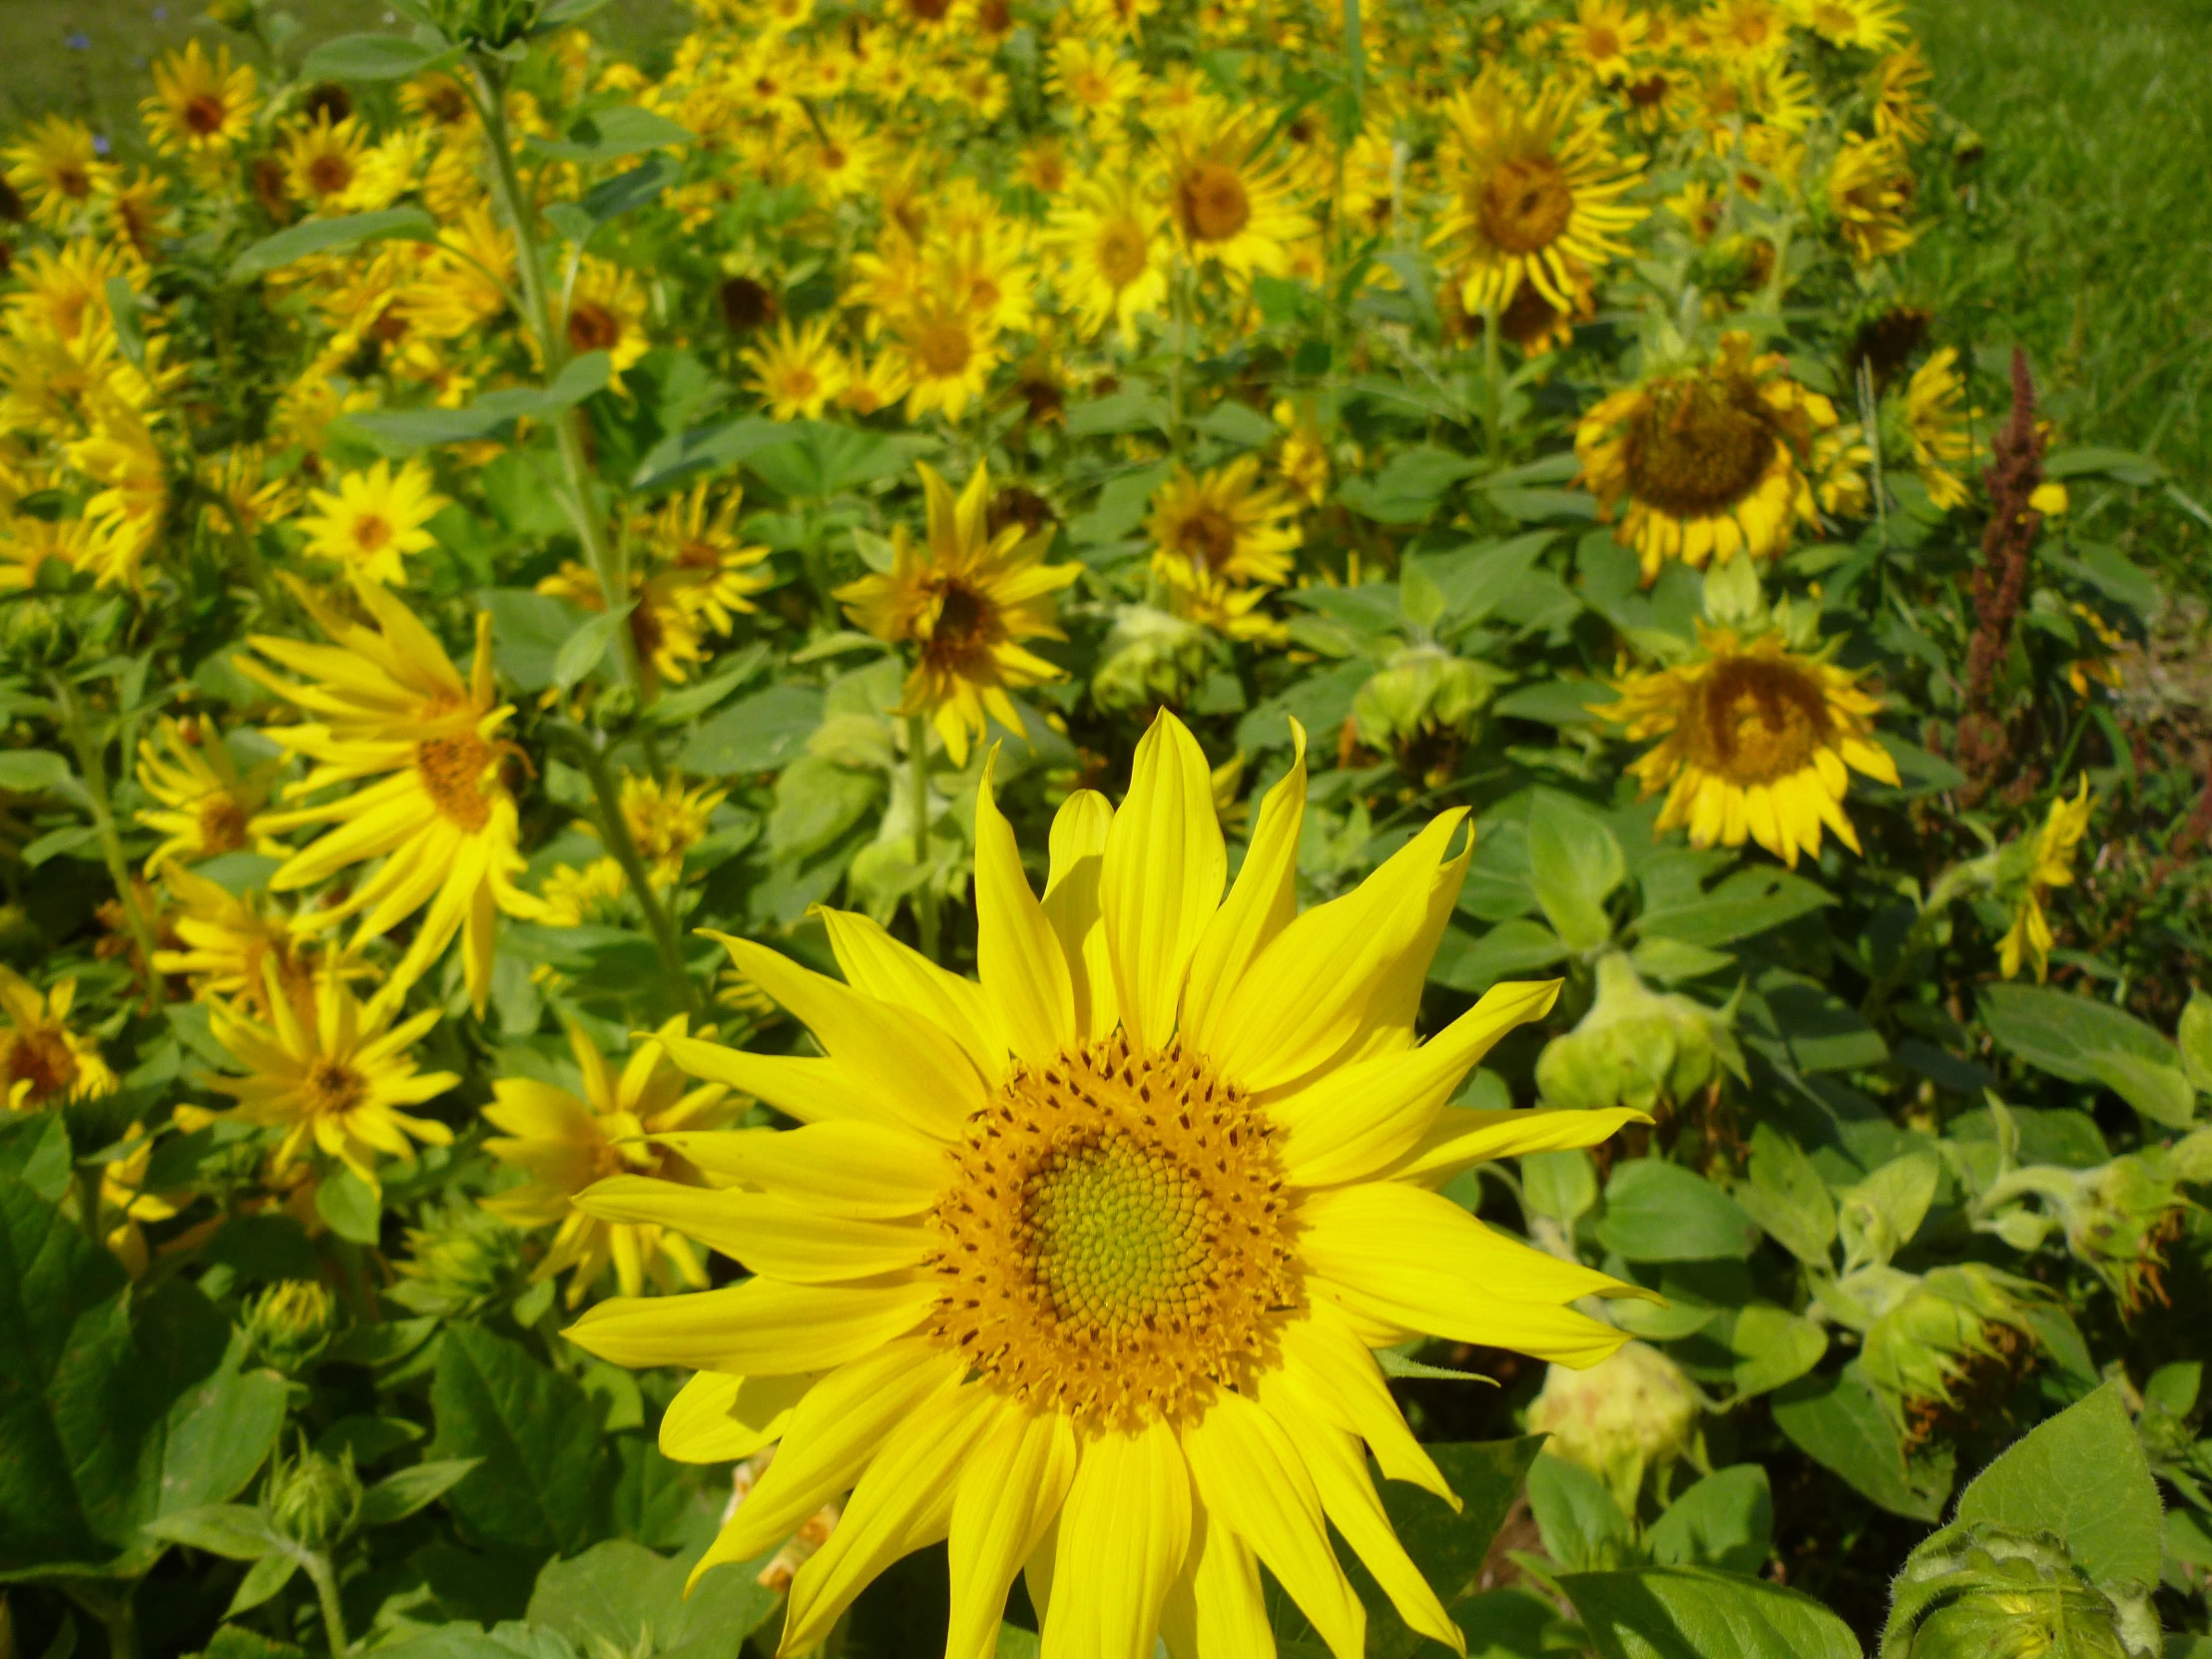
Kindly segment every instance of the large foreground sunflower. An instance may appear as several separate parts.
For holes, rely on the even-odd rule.
[[[792,1582],[782,1651],[813,1648],[870,1579],[904,1552],[949,1539],[951,1659],[991,1654],[1010,1580],[1025,1569],[1047,1656],[1147,1659],[1160,1632],[1177,1655],[1272,1652],[1259,1567],[1264,1564],[1342,1659],[1362,1653],[1364,1612],[1331,1542],[1333,1524],[1412,1628],[1463,1651],[1462,1637],[1391,1532],[1366,1463],[1449,1497],[1447,1484],[1400,1418],[1370,1351],[1430,1333],[1586,1366],[1614,1352],[1623,1335],[1565,1305],[1627,1286],[1499,1236],[1429,1188],[1479,1159],[1602,1141],[1627,1111],[1479,1112],[1443,1104],[1498,1035],[1551,1006],[1554,984],[1504,985],[1423,1046],[1412,1031],[1426,969],[1470,855],[1446,856],[1465,812],[1440,817],[1351,893],[1300,915],[1295,860],[1307,784],[1303,758],[1267,798],[1233,889],[1204,754],[1173,716],[1161,715],[1139,748],[1125,804],[1079,791],[1054,823],[1045,896],[1034,894],[986,772],[976,805],[980,984],[940,970],[860,915],[821,911],[845,981],[830,980],[756,943],[725,939],[741,970],[812,1029],[823,1056],[783,1059],[663,1037],[679,1066],[771,1102],[803,1127],[681,1137],[685,1157],[748,1190],[712,1192],[622,1176],[583,1195],[587,1211],[677,1227],[753,1269],[751,1281],[694,1296],[603,1303],[570,1332],[586,1350],[620,1364],[699,1367],[665,1418],[661,1445],[678,1459],[726,1461],[780,1438],[775,1458],[695,1571],[761,1554],[849,1487],[841,1523]]]
[[[1808,476],[1816,435],[1839,424],[1831,402],[1791,380],[1780,352],[1754,356],[1749,334],[1731,330],[1713,362],[1651,376],[1602,400],[1582,419],[1575,436],[1583,483],[1598,496],[1602,516],[1619,518],[1615,540],[1637,551],[1646,584],[1655,580],[1666,559],[1678,559],[1700,569],[1715,557],[1725,564],[1741,552],[1763,561],[1787,549],[1797,523],[1818,524],[1818,508]]]
[[[1778,632],[1744,640],[1734,629],[1700,626],[1700,651],[1690,663],[1634,676],[1621,685],[1621,699],[1604,711],[1634,739],[1662,739],[1631,767],[1647,798],[1665,789],[1668,797],[1655,827],[1659,832],[1686,825],[1693,846],[1740,845],[1749,837],[1794,867],[1800,853],[1818,855],[1824,825],[1856,852],[1860,841],[1842,808],[1851,769],[1896,787],[1900,781],[1894,760],[1873,738],[1878,701],[1859,687],[1858,676],[1829,662],[1833,647],[1811,655],[1794,650]]]

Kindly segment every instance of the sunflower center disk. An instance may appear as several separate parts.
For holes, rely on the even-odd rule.
[[[314,1115],[341,1115],[359,1105],[367,1097],[366,1083],[355,1071],[339,1062],[325,1059],[316,1061],[309,1069],[303,1086],[309,1112]]]
[[[1630,430],[1625,447],[1625,461],[1634,496],[1677,518],[1711,517],[1727,512],[1748,496],[1762,479],[1775,452],[1776,434],[1756,388],[1748,382],[1718,383],[1704,380],[1658,393]]]
[[[1134,1424],[1180,1417],[1265,1365],[1278,1323],[1297,1308],[1300,1293],[1280,1169],[1264,1116],[1236,1089],[1176,1050],[1140,1055],[1120,1038],[1064,1052],[1043,1068],[1017,1067],[991,1105],[971,1118],[955,1177],[932,1217],[942,1240],[934,1265],[944,1293],[928,1332],[965,1356],[975,1372],[1022,1397],[1096,1423]]]
[[[1179,184],[1177,195],[1179,212],[1186,234],[1197,241],[1218,243],[1230,241],[1246,228],[1251,218],[1251,204],[1245,185],[1236,170],[1218,162],[1206,161],[1193,166]]]
[[[1690,728],[1693,759],[1702,767],[1742,786],[1770,784],[1799,773],[1828,741],[1832,729],[1821,687],[1803,672],[1783,663],[1753,659],[1734,659],[1721,662],[1699,688]]]
[[[1550,247],[1565,231],[1573,215],[1574,193],[1562,169],[1548,155],[1504,161],[1483,182],[1476,215],[1487,240],[1509,255],[1527,255]]]
[[[491,745],[472,733],[449,738],[425,740],[416,746],[416,767],[435,806],[448,819],[471,834],[484,829],[490,818],[490,803],[483,788],[483,777],[496,758]]]

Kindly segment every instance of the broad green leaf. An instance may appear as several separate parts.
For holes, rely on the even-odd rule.
[[[1885,1163],[1863,1181],[1836,1193],[1838,1230],[1845,1249],[1847,1273],[1869,1263],[1885,1265],[1918,1234],[1940,1184],[1943,1166],[1936,1152],[1925,1149]]]
[[[1940,1516],[1952,1482],[1948,1459],[1927,1458],[1908,1464],[1886,1411],[1853,1363],[1835,1375],[1806,1377],[1774,1393],[1771,1408],[1774,1421],[1797,1446],[1883,1508],[1914,1519],[1933,1521]]]
[[[1745,999],[1740,1030],[1747,1045],[1760,1049],[1778,1064],[1802,1074],[1855,1070],[1883,1065],[1889,1058],[1889,1046],[1861,1014],[1818,981],[1777,968],[1760,975],[1752,994]]]
[[[2177,1046],[2188,1081],[2201,1092],[2212,1092],[2212,997],[2199,987],[2192,994],[2180,1017],[2177,1033]]]
[[[1795,1142],[1764,1121],[1753,1128],[1748,1181],[1738,1185],[1732,1193],[1737,1202],[1772,1237],[1799,1260],[1811,1265],[1828,1266],[1837,1233],[1836,1207],[1826,1182]]]
[[[1525,1492],[1546,1553],[1566,1571],[1602,1570],[1634,1563],[1634,1527],[1600,1477],[1565,1458],[1549,1454],[1536,1457],[1528,1472]]]
[[[566,692],[595,671],[627,623],[635,603],[626,603],[621,608],[594,615],[564,641],[556,653],[553,668],[553,683],[556,688]]]
[[[1524,1196],[1531,1209],[1555,1220],[1571,1232],[1575,1224],[1597,1204],[1599,1195],[1595,1170],[1589,1154],[1579,1148],[1524,1155],[1519,1161]]]
[[[1773,1548],[1773,1502],[1766,1469],[1755,1463],[1738,1463],[1704,1477],[1678,1496],[1651,1526],[1646,1539],[1653,1561],[1661,1565],[1708,1566],[1734,1573],[1755,1575],[1762,1571]]]
[[[358,1523],[364,1527],[384,1525],[407,1517],[439,1498],[477,1466],[479,1458],[428,1460],[397,1471],[363,1491]]]
[[[568,1554],[585,1548],[600,1531],[610,1469],[594,1403],[574,1381],[544,1368],[519,1346],[464,1322],[447,1328],[440,1345],[430,1395],[437,1429],[429,1451],[432,1458],[474,1458],[480,1461],[447,1495],[465,1533],[486,1542]]]
[[[487,393],[459,409],[425,408],[370,412],[344,416],[336,423],[388,454],[403,454],[416,449],[495,437],[522,418],[549,420],[606,387],[612,378],[612,358],[601,349],[571,359],[549,385],[512,387]]]
[[[782,1597],[757,1583],[758,1563],[728,1564],[711,1569],[688,1600],[684,1594],[685,1582],[700,1550],[669,1558],[624,1538],[599,1543],[574,1558],[550,1562],[541,1570],[526,1613],[529,1622],[569,1638],[582,1652],[669,1653],[681,1649],[689,1659],[735,1659],[746,1637],[776,1611]]]
[[[518,692],[535,695],[555,684],[555,665],[563,644],[588,622],[592,614],[569,600],[524,589],[491,589],[482,594],[483,607],[493,616],[493,657],[500,675]]]
[[[1585,952],[1602,947],[1611,936],[1612,924],[1604,902],[1626,876],[1625,857],[1609,827],[1593,812],[1570,797],[1541,790],[1532,805],[1528,823],[1528,856],[1535,895],[1553,927],[1572,952]]]
[[[1597,1226],[1601,1241],[1629,1262],[1671,1262],[1748,1257],[1759,1243],[1759,1228],[1727,1194],[1689,1169],[1656,1157],[1617,1163],[1608,1184]]]
[[[820,756],[803,755],[786,767],[776,786],[775,802],[767,825],[770,849],[779,857],[806,859],[830,845],[866,816],[883,789],[880,773],[851,769]]]
[[[342,1168],[318,1184],[314,1199],[316,1213],[338,1236],[354,1243],[373,1246],[379,1241],[381,1229],[381,1199],[352,1169]]]
[[[697,136],[676,122],[639,106],[619,105],[582,115],[570,126],[563,140],[531,136],[523,140],[523,154],[532,159],[594,164],[610,162],[666,146],[691,144]]]
[[[1736,1360],[1730,1377],[1740,1398],[1777,1389],[1812,1371],[1826,1355],[1830,1343],[1824,1326],[1774,1305],[1754,1303],[1737,1313],[1730,1335],[1730,1349]]]
[[[1565,960],[1571,954],[1566,943],[1548,927],[1532,919],[1516,917],[1495,923],[1477,939],[1459,925],[1448,926],[1428,969],[1430,980],[1475,995],[1499,982],[1535,972]]]
[[[1765,932],[1835,902],[1831,895],[1815,881],[1785,870],[1756,866],[1732,873],[1695,898],[1670,895],[1666,903],[1649,903],[1636,923],[1640,934],[1662,936],[1709,947],[1724,945]]]
[[[794,422],[789,429],[795,441],[761,450],[752,457],[751,468],[776,490],[789,497],[821,500],[858,489],[871,482],[907,472],[914,445],[885,434],[825,422]]]
[[[2041,459],[2043,477],[2053,481],[2079,476],[2102,475],[2130,485],[2145,486],[2157,483],[2165,476],[2165,469],[2157,460],[2140,453],[2107,446],[2071,445],[2052,450]]]
[[[1171,409],[1166,399],[1148,390],[1132,388],[1077,403],[1067,411],[1066,430],[1072,438],[1151,430],[1166,431],[1171,419]]]
[[[435,69],[459,58],[459,47],[436,48],[402,35],[357,33],[327,41],[309,53],[298,71],[302,81],[379,81],[405,79]]]
[[[308,221],[272,235],[242,252],[230,267],[229,280],[242,282],[317,254],[329,253],[381,240],[436,241],[437,224],[425,210],[413,207],[399,207],[366,214]]]
[[[681,168],[673,158],[656,154],[637,167],[596,186],[583,197],[578,205],[596,226],[657,200],[666,189],[680,177]]]
[[[1625,1572],[1569,1574],[1558,1580],[1603,1659],[1862,1659],[1858,1642],[1842,1619],[1811,1597],[1758,1578],[1701,1567],[1658,1566]]]
[[[675,434],[651,449],[632,480],[631,489],[641,493],[655,492],[702,470],[721,471],[771,448],[796,443],[800,435],[798,423],[751,416]]]
[[[824,695],[819,687],[779,683],[722,710],[702,723],[684,747],[676,762],[683,771],[708,778],[742,777],[780,771],[803,753],[808,740],[824,721]]]
[[[231,1618],[265,1604],[286,1585],[302,1565],[300,1554],[294,1550],[277,1550],[265,1555],[256,1561],[242,1580],[225,1612],[225,1618]]]
[[[59,791],[73,781],[73,775],[67,762],[59,753],[37,749],[13,749],[0,751],[0,787],[13,792],[27,794]]]
[[[259,1506],[234,1504],[210,1504],[168,1515],[146,1523],[145,1529],[164,1540],[185,1545],[233,1560],[254,1561],[287,1548],[289,1540],[276,1528]]]
[[[1958,1522],[1989,1521],[2020,1533],[2052,1532],[2095,1581],[2156,1585],[2162,1560],[2162,1504],[2136,1431],[2114,1383],[2108,1383],[2024,1435],[1983,1469],[1961,1494],[1955,1518]]]
[[[1991,984],[1980,991],[1980,1012],[1990,1033],[2019,1059],[2071,1082],[2105,1084],[2147,1118],[2167,1127],[2185,1127],[2194,1117],[2196,1095],[2174,1044],[2144,1023],[2110,1005],[2039,986]]]

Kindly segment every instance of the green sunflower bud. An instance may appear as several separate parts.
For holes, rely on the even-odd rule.
[[[349,1448],[334,1460],[302,1447],[298,1458],[286,1460],[279,1451],[272,1460],[264,1504],[273,1522],[283,1534],[311,1548],[324,1549],[344,1536],[357,1517],[362,1491]]]
[[[1860,1367],[1908,1444],[1921,1444],[1978,1400],[2001,1396],[2033,1361],[2037,1341],[2031,1320],[2034,1305],[2048,1297],[2039,1286],[1978,1263],[1935,1269],[1917,1282],[1873,1322],[1866,1335]]]
[[[1632,1513],[1645,1470],[1670,1464],[1685,1455],[1692,1445],[1699,1413],[1699,1398],[1680,1369],[1657,1349],[1633,1341],[1596,1367],[1578,1371],[1555,1365],[1549,1368],[1543,1389],[1528,1411],[1528,1430],[1552,1435],[1547,1449],[1605,1479],[1626,1512]]]
[[[519,1272],[520,1260],[516,1233],[476,1206],[454,1206],[433,1217],[428,1227],[407,1230],[408,1256],[394,1265],[401,1279],[387,1294],[417,1314],[446,1317],[478,1308],[500,1293]]]
[[[68,606],[60,600],[42,597],[24,597],[0,611],[0,655],[23,669],[63,667],[78,655],[82,643],[81,631]]]
[[[327,1287],[316,1281],[288,1280],[276,1284],[250,1301],[245,1310],[244,1329],[252,1362],[291,1376],[303,1368],[325,1349],[336,1326],[336,1305]]]
[[[1547,1104],[1584,1110],[1623,1106],[1647,1112],[1688,1098],[1714,1082],[1723,1069],[1741,1078],[1745,1063],[1725,1015],[1680,994],[1653,992],[1644,985],[1626,954],[1612,951],[1597,962],[1597,996],[1591,1008],[1574,1030],[1550,1042],[1539,1057],[1534,1075]]]
[[[255,22],[258,8],[255,0],[212,0],[207,9],[209,19],[222,27],[242,31],[250,29]]]
[[[1945,1528],[1917,1548],[1899,1577],[1879,1659],[2152,1659],[2162,1648],[2158,1622],[2145,1595],[2093,1584],[2051,1534],[2026,1536],[1983,1522]]]
[[[1500,677],[1485,664],[1457,657],[1434,645],[1418,645],[1399,650],[1358,692],[1352,709],[1360,742],[1377,751],[1400,754],[1437,739],[1467,743],[1479,738],[1485,712],[1495,696]]]
[[[544,0],[428,0],[428,9],[435,23],[451,39],[468,45],[496,50],[526,38],[537,24]]]
[[[1092,683],[1092,699],[1105,711],[1128,711],[1183,704],[1211,670],[1215,660],[1212,634],[1201,624],[1149,606],[1131,605],[1119,609]]]

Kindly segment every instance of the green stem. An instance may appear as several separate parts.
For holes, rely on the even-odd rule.
[[[1502,428],[1502,363],[1500,333],[1500,306],[1494,302],[1484,309],[1484,376],[1485,402],[1484,417],[1489,458],[1494,465],[1502,464],[1504,452]]]
[[[649,871],[632,835],[620,802],[619,789],[602,751],[581,735],[568,736],[560,747],[578,763],[593,788],[605,842],[621,866],[652,933],[667,976],[683,1008],[696,1016],[704,1011],[697,984],[685,965],[675,921],[656,891]]]
[[[135,1584],[100,1585],[90,1581],[64,1584],[68,1597],[100,1622],[108,1635],[109,1659],[140,1659],[140,1641],[133,1594]]]
[[[1185,368],[1190,346],[1190,295],[1186,278],[1189,269],[1188,260],[1178,256],[1170,276],[1172,317],[1176,342],[1169,363],[1170,418],[1168,436],[1171,457],[1179,462],[1184,454]]]
[[[157,945],[152,925],[141,906],[113,815],[101,746],[93,737],[81,695],[65,675],[56,674],[51,681],[62,726],[76,754],[102,851],[139,955],[139,964],[150,1008],[159,1008],[165,1000],[161,980],[152,963]]]
[[[927,725],[919,714],[907,718],[907,732],[913,817],[912,855],[918,871],[928,863],[928,780]],[[934,962],[939,956],[939,916],[936,892],[925,878],[912,891],[921,951]]]
[[[75,1169],[75,1180],[81,1215],[80,1220],[89,1241],[98,1249],[105,1249],[99,1218],[103,1171],[100,1165],[82,1164]]]
[[[327,1556],[318,1550],[303,1551],[302,1564],[316,1590],[331,1659],[346,1659],[350,1646],[346,1631],[334,1573]]]
[[[493,187],[514,234],[526,323],[538,339],[546,382],[556,380],[568,357],[564,332],[557,324],[553,298],[548,289],[536,232],[534,203],[524,192],[516,167],[503,102],[502,76],[479,58],[472,60],[472,88],[493,164]],[[626,549],[610,540],[594,506],[596,475],[583,445],[583,408],[577,404],[550,419],[567,487],[563,502],[610,613],[631,602]],[[646,690],[633,632],[618,630],[619,659],[625,683]]]

